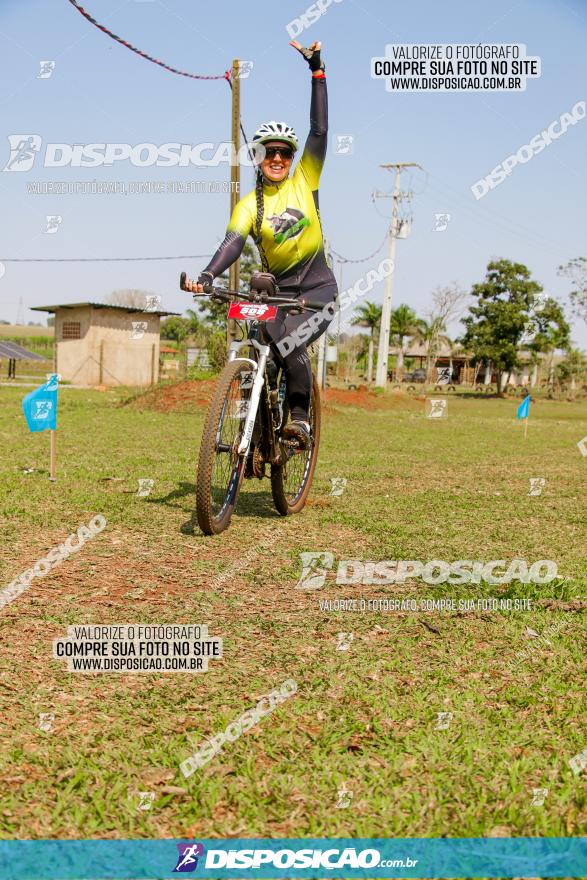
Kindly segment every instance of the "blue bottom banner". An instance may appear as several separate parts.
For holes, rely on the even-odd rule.
[[[142,840],[0,840],[0,877],[4,880],[156,880],[184,875],[208,878],[412,878],[466,878],[587,877],[587,838],[485,838],[321,839]]]

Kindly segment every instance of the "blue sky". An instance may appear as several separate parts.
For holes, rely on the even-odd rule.
[[[498,256],[526,263],[545,290],[565,303],[569,283],[556,275],[557,265],[585,254],[587,119],[582,120],[478,202],[469,187],[577,102],[587,98],[585,48],[587,12],[586,0],[499,0],[488,2],[420,0],[407,4],[370,0],[340,0],[299,37],[304,44],[321,38],[329,82],[331,143],[319,193],[324,230],[337,252],[354,259],[375,251],[385,233],[390,200],[371,201],[372,191],[390,189],[392,180],[380,162],[417,161],[426,171],[404,176],[403,187],[414,189],[411,237],[398,242],[393,305],[405,302],[424,315],[434,287],[455,281],[465,288],[482,279],[488,259]],[[0,168],[10,157],[7,134],[38,133],[45,143],[190,143],[227,141],[230,136],[230,92],[224,81],[195,81],[174,75],[138,57],[89,24],[67,0],[0,0],[0,45],[4,73],[0,86]],[[126,161],[109,168],[34,168],[29,172],[0,172],[2,227],[0,258],[211,254],[222,236],[228,218],[229,194],[35,195],[25,192],[31,181],[227,181],[229,168],[136,168]],[[258,6],[166,0],[82,0],[87,10],[121,37],[173,66],[196,73],[222,73],[234,57],[254,61],[252,73],[242,84],[242,115],[249,136],[260,122],[274,118],[289,121],[304,138],[308,127],[310,82],[305,62],[289,45],[285,26],[310,6],[305,0]],[[542,58],[542,75],[520,93],[387,93],[383,81],[370,79],[370,58],[383,55],[386,43],[526,43],[528,53]],[[175,262],[7,264],[0,282],[0,317],[14,322],[22,295],[26,320],[40,320],[27,306],[48,303],[101,299],[117,288],[135,287],[161,294],[164,307],[181,311],[192,304],[176,285],[181,268],[196,276],[206,260]],[[352,156],[335,155],[333,145],[336,133],[354,136]],[[379,260],[344,268],[345,287]],[[587,349],[587,325],[575,319],[573,339]],[[46,214],[63,216],[57,234],[44,234]],[[452,215],[445,232],[432,232],[435,212]],[[55,60],[53,76],[38,80],[39,60]],[[251,172],[243,168],[243,194],[250,188]],[[370,298],[381,301],[384,288],[380,284]]]

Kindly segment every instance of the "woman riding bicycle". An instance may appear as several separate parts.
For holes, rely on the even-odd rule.
[[[298,139],[293,129],[285,123],[272,121],[262,125],[253,135],[253,144],[264,144],[265,155],[258,167],[255,189],[238,202],[228,225],[225,238],[195,284],[189,281],[185,288],[199,294],[240,257],[248,234],[252,236],[258,248],[263,269],[275,276],[281,294],[289,299],[305,296],[326,305],[334,301],[338,293],[335,277],[326,263],[319,210],[318,185],[327,147],[327,94],[324,63],[321,59],[319,41],[304,49],[296,40],[290,43],[307,61],[312,73],[310,120],[310,130],[301,159],[290,177],[293,157],[298,148]],[[307,314],[281,314],[266,326],[274,354],[283,366],[287,377],[287,391],[291,420],[284,432],[297,439],[304,447],[309,442],[310,428],[308,417],[311,394],[312,376],[307,347],[324,333],[334,312],[327,310],[309,333],[303,333],[305,341],[283,347],[287,354],[281,354],[275,343],[289,336],[308,320]]]

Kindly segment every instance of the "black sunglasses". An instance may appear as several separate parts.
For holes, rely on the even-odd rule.
[[[280,155],[283,160],[288,161],[293,158],[293,149],[286,147],[276,147],[270,146],[266,147],[265,158],[272,159],[278,154]]]

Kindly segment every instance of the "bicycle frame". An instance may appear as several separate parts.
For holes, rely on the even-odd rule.
[[[263,344],[249,336],[237,342],[232,342],[229,347],[228,361],[239,360],[250,364],[255,373],[248,411],[241,440],[237,451],[237,455],[246,455],[249,449],[259,406],[262,390],[265,384],[265,370],[271,347],[267,344]],[[257,361],[250,358],[238,357],[238,352],[244,345],[253,346],[260,356]]]
[[[244,456],[248,453],[253,433],[262,392],[265,386],[265,371],[271,348],[267,341],[258,341],[249,330],[246,337],[229,344],[228,361],[240,360],[249,364],[255,372],[255,376],[251,392],[250,403],[241,440],[237,450],[237,455]],[[323,309],[323,303],[303,299],[299,302],[285,301],[277,296],[268,296],[264,293],[251,296],[235,291],[218,290],[208,285],[204,291],[220,297],[222,301],[231,301],[231,297],[240,297],[250,302],[272,303],[282,307],[286,306],[317,311]],[[272,463],[279,463],[280,453],[276,446],[275,429],[267,398],[267,411]],[[258,360],[238,356],[238,352],[244,345],[253,346],[258,353]],[[259,329],[259,335],[263,338],[264,330],[261,322],[253,322],[253,330]],[[180,288],[186,290],[186,272],[180,274]],[[279,289],[275,287],[275,294]]]

